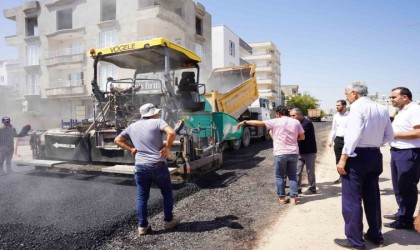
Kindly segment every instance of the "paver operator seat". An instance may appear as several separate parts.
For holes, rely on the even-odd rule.
[[[199,111],[204,110],[205,102],[201,102],[200,100],[198,87],[199,87],[198,83],[195,80],[195,72],[186,71],[182,72],[180,81],[178,86],[178,90],[177,93],[180,94],[180,98],[182,106],[183,109],[191,111]]]

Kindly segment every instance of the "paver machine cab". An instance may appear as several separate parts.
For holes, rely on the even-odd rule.
[[[238,139],[241,135],[241,130],[235,130],[237,120],[227,114],[208,111],[204,111],[205,103],[205,86],[199,83],[200,69],[198,64],[201,60],[198,56],[186,49],[163,38],[156,38],[151,40],[135,42],[96,50],[92,49],[89,53],[93,59],[94,75],[92,82],[92,90],[94,98],[94,118],[92,122],[61,130],[50,130],[38,135],[33,140],[34,155],[39,159],[44,159],[116,164],[133,164],[134,160],[132,156],[114,144],[115,137],[130,124],[140,119],[139,107],[146,103],[152,103],[157,107],[162,109],[160,117],[177,130],[177,137],[171,149],[171,155],[168,159],[169,166],[175,169],[177,173],[188,174],[196,170],[218,167],[222,164],[222,153],[218,145],[225,139]],[[105,86],[98,83],[98,65],[102,62],[110,63],[122,68],[133,70],[133,78],[117,79],[108,78]],[[57,145],[68,145],[65,147],[57,147]],[[224,127],[221,132],[217,127]]]

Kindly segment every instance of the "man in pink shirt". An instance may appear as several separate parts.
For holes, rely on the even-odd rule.
[[[298,187],[297,184],[296,170],[299,156],[298,140],[305,140],[304,130],[299,121],[296,120],[289,117],[289,110],[284,106],[281,105],[276,108],[276,118],[274,119],[263,121],[254,120],[242,121],[237,126],[238,128],[249,125],[254,126],[266,126],[268,130],[271,130],[273,141],[273,153],[275,157],[275,163],[274,161],[276,179],[277,193],[279,197],[279,202],[283,204],[287,203],[285,188],[285,177],[288,176],[290,183],[290,201],[294,206],[297,202]]]

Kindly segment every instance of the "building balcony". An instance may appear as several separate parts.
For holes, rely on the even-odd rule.
[[[265,85],[276,85],[274,86],[278,85],[278,81],[274,79],[269,79],[265,78],[263,79],[259,79],[257,76],[257,84],[260,85],[264,84]]]
[[[54,7],[60,7],[72,4],[75,1],[73,0],[44,0],[45,2],[45,6],[49,8]]]
[[[253,55],[248,56],[244,56],[243,59],[247,61],[259,61],[264,60],[269,61],[276,62],[278,61],[276,55],[272,54],[257,54],[253,53]]]
[[[69,29],[65,29],[59,30],[53,33],[49,34],[46,35],[47,38],[50,39],[61,41],[63,41],[76,38],[83,38],[86,33],[86,29],[83,27],[79,28]]]
[[[51,97],[75,96],[84,96],[88,93],[86,85],[83,85],[83,80],[80,80],[76,81],[58,81],[53,83],[47,88],[45,88],[45,92],[46,96]]]
[[[36,70],[40,68],[40,64],[39,61],[34,61],[32,62],[26,62],[24,66],[25,70],[30,70],[28,71],[35,70]]]
[[[157,18],[163,20],[164,20],[177,26],[180,30],[185,31],[186,31],[187,24],[186,23],[182,17],[172,11],[171,11],[164,7],[159,5],[155,5],[157,6],[152,6],[139,9],[138,12],[139,21],[142,25],[138,26],[141,27],[145,24],[145,20],[150,19],[153,21],[153,19]]]
[[[22,43],[21,39],[19,39],[17,35],[13,35],[11,36],[7,36],[5,37],[5,41],[6,45],[16,47],[20,44]]]
[[[49,53],[49,57],[50,58],[46,59],[46,63],[47,67],[56,67],[63,66],[71,64],[79,64],[84,63],[85,59],[85,53],[83,53],[83,49],[79,49],[65,48],[67,49],[63,49],[55,51]]]
[[[265,97],[271,100],[276,98],[278,97],[277,93],[274,92],[270,90],[263,90],[261,91],[260,89],[259,94],[260,96]]]
[[[279,69],[277,67],[273,66],[257,66],[256,68],[256,72],[273,73],[279,74]]]
[[[24,3],[22,7],[22,9],[26,15],[34,13],[36,13],[40,10],[40,6],[38,1],[29,1],[25,3]]]
[[[3,13],[4,17],[10,20],[16,21],[16,17],[18,13],[20,10],[20,8],[19,7],[15,7],[17,8],[5,9],[4,8]]]
[[[250,43],[250,46],[255,50],[268,49],[272,50],[276,50],[276,47],[274,43],[270,41],[266,42],[264,42]]]
[[[20,65],[18,60],[16,60],[18,59],[11,61],[6,64],[6,71],[9,72],[15,72],[19,70],[20,70]]]

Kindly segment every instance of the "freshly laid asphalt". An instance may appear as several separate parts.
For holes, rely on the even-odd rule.
[[[13,165],[14,174],[0,176],[0,249],[81,249],[90,248],[101,245],[105,239],[115,232],[123,224],[133,224],[136,220],[136,189],[135,184],[131,177],[104,176],[93,174],[85,174],[56,171],[46,171],[36,170],[32,167]],[[152,189],[149,202],[151,214],[159,212],[161,205],[161,195],[159,189]],[[22,147],[17,149],[20,156],[15,156],[15,161],[31,157],[27,147]],[[181,190],[175,190],[175,196],[183,196],[182,192],[189,189],[185,187]]]

